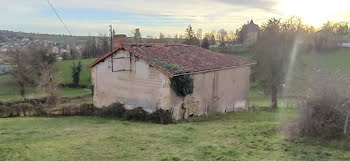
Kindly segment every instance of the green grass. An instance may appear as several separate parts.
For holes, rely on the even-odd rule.
[[[60,88],[59,91],[59,96],[62,97],[70,97],[81,96],[86,95],[91,93],[91,90],[86,88]],[[18,91],[14,91],[10,93],[10,92],[4,94],[0,94],[0,101],[3,102],[8,102],[15,101],[23,99],[19,94]],[[40,94],[40,91],[36,91],[33,89],[29,89],[29,90],[26,96],[27,99],[44,97],[48,95],[42,94]]]
[[[325,54],[321,56],[321,59],[329,68],[334,69],[338,69],[342,70],[347,73],[350,73],[350,62],[349,64],[350,56],[350,48],[342,48],[333,53],[329,54]]]
[[[139,123],[92,117],[69,117],[47,118],[16,118],[0,119],[0,156],[1,160],[94,160],[202,160],[275,160],[350,160],[350,149],[336,141],[323,141],[319,139],[290,140],[280,130],[285,121],[294,117],[295,111],[284,109],[277,112],[261,111],[233,113],[223,116],[214,116],[207,118],[199,118],[193,119],[188,122],[170,125],[162,125],[143,123]]]
[[[69,84],[67,83],[72,83],[72,78],[71,67],[73,64],[74,60],[70,60],[66,61],[56,62],[57,67],[60,72],[61,81],[64,83]],[[80,84],[89,86],[90,84],[91,86],[91,72],[89,68],[88,70],[88,65],[96,59],[84,59],[86,60],[82,60],[82,70],[80,78]],[[78,61],[75,62],[78,63]]]
[[[86,95],[91,93],[91,90],[86,88],[61,88],[59,92],[59,95],[63,97],[72,97],[77,96]]]
[[[2,74],[1,76],[0,74],[0,101],[4,101],[17,100],[21,98],[21,97],[19,93],[19,89],[17,86],[16,82],[14,82],[11,75],[6,74]],[[28,98],[32,98],[36,97],[34,93],[35,93],[35,90],[31,88],[29,88],[25,90],[27,90]]]

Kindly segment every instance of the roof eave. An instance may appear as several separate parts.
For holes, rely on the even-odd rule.
[[[257,63],[255,62],[253,63],[251,63],[238,66],[232,66],[219,68],[206,70],[200,71],[190,72],[188,73],[174,74],[173,77],[184,75],[191,75],[195,74],[204,73],[216,71],[228,69],[235,68],[250,66],[256,65]]]

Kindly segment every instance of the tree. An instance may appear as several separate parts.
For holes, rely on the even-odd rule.
[[[85,59],[97,57],[97,49],[96,40],[94,36],[89,36],[87,42],[85,44],[84,49],[83,47],[82,57]]]
[[[202,29],[198,29],[196,35],[197,39],[202,40]]]
[[[75,64],[75,62],[73,62],[73,66],[71,66],[72,74],[72,78],[73,82],[72,82],[75,87],[77,87],[79,84],[80,79],[80,75],[82,68],[81,61],[79,61],[78,64]]]
[[[30,58],[27,54],[19,50],[14,50],[16,51],[11,51],[7,52],[7,55],[10,57],[7,60],[9,64],[13,65],[13,70],[10,71],[10,73],[13,77],[18,86],[20,91],[19,91],[22,98],[25,98],[26,92],[26,88],[31,85],[34,84],[34,80],[33,75],[34,77],[36,73],[35,72],[33,69],[33,67],[28,65],[29,63],[29,59],[26,58]]]
[[[216,45],[216,41],[215,37],[216,33],[213,29],[213,31],[211,31],[210,36],[210,40],[209,38],[210,44],[211,45]]]
[[[191,25],[190,24],[187,28],[185,33],[186,39],[189,39],[190,40],[195,38],[195,35],[193,29]]]
[[[166,42],[165,37],[166,36],[162,33],[160,33],[159,36],[159,42],[161,43],[165,43]]]
[[[219,40],[220,44],[220,46],[225,46],[226,43],[228,39],[228,32],[224,29],[220,29],[217,34],[217,39]]]
[[[175,34],[174,41],[175,44],[177,44],[179,40],[178,34]]]
[[[7,54],[9,58],[5,60],[13,66],[13,70],[9,73],[12,75],[20,90],[19,92],[23,98],[25,98],[26,92],[27,87],[36,87],[44,75],[48,66],[53,66],[55,61],[56,56],[53,54],[48,52],[48,49],[41,47],[35,47],[31,46],[25,49],[19,50],[9,51]]]
[[[320,31],[316,32],[313,36],[314,40],[315,48],[317,51],[325,51],[330,50],[336,48],[338,44],[337,39],[336,31],[336,27],[332,22],[328,21],[327,23],[323,24]]]
[[[52,64],[47,63],[49,62],[44,62],[42,65],[41,71],[41,75],[38,81],[38,86],[41,90],[43,94],[48,94],[49,96],[49,97],[46,102],[47,104],[51,105],[55,105],[59,102],[58,93],[59,79],[59,74],[57,68]]]
[[[69,53],[65,52],[62,54],[63,61],[64,60],[71,60],[71,55]]]
[[[105,35],[100,35],[98,41],[99,39],[99,42],[96,50],[97,52],[97,54],[98,56],[102,54],[106,53],[110,50],[110,46],[109,39],[107,36],[108,35],[103,34]]]
[[[278,93],[280,89],[284,83],[286,70],[289,60],[289,53],[291,53],[292,48],[296,35],[297,34],[286,27],[283,27],[283,23],[279,19],[271,18],[262,28],[261,39],[257,42],[256,46],[256,50],[254,58],[257,60],[257,64],[256,69],[257,75],[262,84],[265,89],[271,93],[271,100],[272,104],[271,107],[275,109],[278,104]]]
[[[184,44],[191,45],[195,45],[199,46],[200,45],[200,41],[199,40],[196,36],[191,25],[190,24],[186,30],[185,34],[186,40],[185,38]]]
[[[348,22],[339,22],[334,24],[335,28],[336,39],[340,42],[341,46],[343,42],[343,37],[347,35],[347,33],[348,35],[350,31],[349,27]]]
[[[137,27],[133,33],[134,35],[133,39],[134,37],[134,43],[142,43],[140,29],[138,28]]]
[[[103,54],[104,54],[110,50],[110,46],[109,39],[106,35],[99,35],[98,37],[90,36],[88,38],[82,50],[82,58],[86,59],[90,58],[94,58],[98,57]]]
[[[230,46],[229,45],[230,51],[231,54],[233,44],[235,43],[236,37],[235,32],[234,31],[230,31],[227,38],[227,42]]]
[[[210,43],[209,45],[209,41],[207,37],[205,37],[202,42],[201,47],[207,49],[209,49]]]
[[[70,48],[70,58],[74,60],[81,58],[80,57],[80,56],[77,50],[73,48]]]

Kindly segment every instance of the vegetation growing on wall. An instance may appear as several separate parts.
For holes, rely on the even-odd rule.
[[[171,87],[176,94],[177,96],[184,97],[193,93],[193,79],[188,75],[180,75],[182,76],[177,76],[170,79],[171,83]],[[154,59],[154,62],[161,67],[171,72],[172,73],[185,73],[185,70],[181,69],[177,64],[164,62],[157,59]]]
[[[177,96],[184,97],[193,93],[193,80],[190,75],[180,75],[182,76],[177,76],[170,79],[171,83],[171,87],[176,94]]]

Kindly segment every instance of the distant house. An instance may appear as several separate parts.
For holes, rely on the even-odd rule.
[[[259,26],[254,23],[252,19],[244,28],[243,30],[244,34],[243,39],[243,46],[249,46],[253,44],[257,41],[258,37],[258,36],[260,32]]]
[[[4,54],[0,54],[0,74],[6,73],[11,71],[13,68],[12,66],[5,63],[5,60],[8,59]]]
[[[350,43],[342,43],[341,46],[343,47],[350,48]]]
[[[125,43],[126,35],[115,35],[115,49],[111,52],[107,53],[93,62],[90,66],[92,73],[92,81],[94,88],[93,102],[96,107],[104,107],[116,102],[120,102],[124,104],[127,109],[141,107],[148,112],[152,112],[159,108],[172,111],[174,119],[182,119],[192,116],[209,115],[215,113],[224,113],[236,110],[248,108],[248,99],[250,75],[250,69],[254,62],[229,55],[214,52],[196,46],[184,45],[152,44],[133,44]],[[193,94],[187,96],[183,98],[176,95],[171,86],[171,79],[183,75],[190,75],[193,80]],[[166,64],[181,70],[172,70],[164,66]]]

